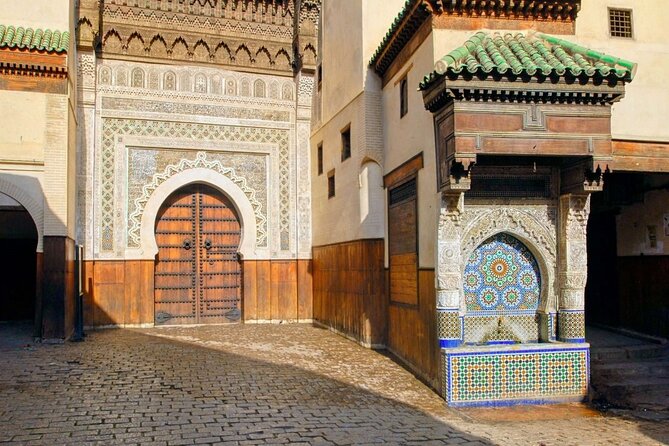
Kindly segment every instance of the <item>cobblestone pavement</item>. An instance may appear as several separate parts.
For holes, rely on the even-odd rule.
[[[581,405],[454,410],[445,407],[440,397],[385,355],[364,348],[329,331],[304,325],[240,325],[132,330],[91,331],[85,342],[60,345],[32,345],[27,338],[7,335],[7,328],[0,327],[0,444],[144,444],[167,445],[198,444],[389,444],[534,445],[665,444],[669,439],[669,423],[605,415]]]

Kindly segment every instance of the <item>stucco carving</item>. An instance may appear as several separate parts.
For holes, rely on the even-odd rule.
[[[587,276],[587,225],[590,209],[590,194],[579,195],[569,194],[560,197],[560,259],[559,266],[560,272],[559,276],[560,280],[560,309],[575,310],[582,310],[584,306],[584,295]]]
[[[194,160],[183,159],[176,165],[170,165],[162,172],[154,175],[151,182],[142,187],[142,195],[134,200],[135,210],[129,217],[129,246],[140,246],[141,242],[140,235],[140,220],[149,199],[158,186],[175,174],[189,169],[204,168],[214,170],[230,179],[247,197],[254,211],[256,223],[256,232],[255,237],[257,246],[265,246],[267,236],[266,223],[266,218],[262,204],[256,197],[256,191],[249,187],[245,178],[237,174],[233,168],[223,166],[221,162],[216,160],[207,160],[206,152],[197,152]]]
[[[238,177],[244,177],[262,205],[264,220],[258,223],[260,235],[258,246],[280,257],[294,257],[298,250],[302,256],[310,255],[311,222],[310,215],[310,187],[295,187],[297,177],[304,179],[300,171],[308,167],[308,147],[301,144],[300,136],[308,142],[308,128],[298,135],[296,119],[295,81],[275,76],[248,74],[204,67],[168,66],[108,60],[101,63],[98,69],[96,136],[96,163],[98,167],[96,189],[95,236],[88,243],[97,245],[96,255],[105,258],[116,258],[123,255],[124,247],[136,248],[138,219],[134,191],[151,184],[150,177],[140,184],[126,185],[132,168],[127,150],[136,142],[146,151],[153,150],[158,165],[167,157],[175,167],[182,162],[192,161],[195,151],[208,152],[207,161],[221,160],[223,168],[232,168]],[[265,175],[260,186],[260,174],[248,170],[259,154],[266,154]],[[237,86],[241,83],[250,86],[249,97],[239,96]],[[261,81],[264,86],[264,94],[253,87],[255,81]],[[165,163],[150,175],[162,173]],[[299,247],[297,240],[305,240]]]

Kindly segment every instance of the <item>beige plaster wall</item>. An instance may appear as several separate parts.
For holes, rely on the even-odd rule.
[[[57,30],[63,31],[70,29],[71,13],[70,4],[70,0],[2,0],[0,3],[0,23],[8,25]]]
[[[312,202],[313,246],[319,246],[357,239],[361,229],[360,194],[361,189],[359,180],[360,168],[360,158],[356,141],[363,130],[358,124],[361,111],[362,95],[360,95],[330,120],[328,124],[312,135],[311,142],[312,152]],[[341,162],[341,130],[350,125],[352,146],[352,156]],[[323,174],[317,175],[317,145],[323,143]],[[335,177],[335,196],[328,199],[328,173],[334,170]]]
[[[422,93],[418,91],[418,85],[426,73],[432,70],[434,64],[435,42],[433,32],[409,59],[402,69],[386,85],[383,90],[384,139],[384,169],[387,174],[419,153],[423,153],[424,168],[418,173],[418,210],[419,266],[423,268],[433,268],[435,263],[436,229],[440,202],[436,186],[436,176],[433,121],[432,114],[423,107]],[[400,117],[400,98],[399,81],[407,75],[408,87],[408,112],[404,117]]]
[[[363,83],[363,70],[362,65],[363,57],[361,44],[363,28],[362,19],[362,9],[359,5],[342,7],[341,0],[324,0],[322,6],[322,43],[321,54],[323,79],[321,92],[322,122],[326,123],[356,97],[362,89]]]
[[[644,201],[630,206],[623,207],[620,214],[616,217],[617,235],[617,251],[619,256],[656,255],[669,255],[669,190],[648,191],[644,196]]]
[[[43,162],[47,123],[46,113],[47,105],[47,95],[41,93],[23,92],[0,90],[0,114],[3,118],[3,130],[0,136],[0,159],[4,161]]]
[[[382,146],[383,138],[380,119],[372,119],[381,113],[370,112],[380,100],[381,80],[368,66],[369,61],[404,3],[404,0],[371,0],[359,1],[323,0],[322,47],[321,51],[323,78],[322,89],[316,107],[321,107],[321,113],[312,129],[311,148],[313,245],[318,246],[365,238],[383,237],[385,232],[385,194],[381,186],[383,170],[366,164],[369,153]],[[352,157],[341,162],[341,130],[347,126],[351,127]],[[335,197],[327,199],[327,173],[335,169],[336,191]],[[318,176],[316,150],[319,143],[323,143],[324,159],[324,173]]]
[[[669,92],[664,75],[669,69],[669,27],[666,22],[669,12],[669,2],[665,0],[583,0],[576,24],[576,41],[580,44],[619,57],[636,62],[638,66],[638,70],[633,81],[626,86],[626,97],[613,107],[612,130],[613,138],[664,141],[669,140],[669,128],[666,124],[666,112],[669,101]],[[632,10],[633,39],[609,37],[608,20],[608,7]]]

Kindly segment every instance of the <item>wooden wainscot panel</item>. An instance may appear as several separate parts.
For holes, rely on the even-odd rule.
[[[257,319],[257,268],[256,270],[257,262],[252,260],[243,261],[242,269],[243,273],[243,287],[242,291],[243,295],[242,303],[243,311],[243,316],[245,321],[253,321]]]
[[[297,261],[271,261],[271,320],[297,320]]]
[[[483,137],[481,143],[481,153],[514,154],[560,155],[587,155],[591,153],[588,150],[588,141],[584,139],[541,139],[526,137],[511,138],[491,137]]]
[[[153,323],[154,319],[154,260],[135,260],[125,262],[125,306],[124,323],[132,325]]]
[[[357,340],[368,346],[381,345],[385,344],[386,317],[386,305],[383,262],[384,252],[384,240],[361,240],[313,248],[313,267],[314,319],[321,323]]]
[[[313,291],[312,268],[312,260],[299,260],[297,264],[298,272],[297,276],[298,296],[298,319],[303,320],[309,320],[313,319]]]
[[[262,260],[256,262],[256,279],[257,301],[257,320],[262,321],[269,321],[271,318],[270,299],[271,293],[270,285],[271,281],[271,275],[270,260]]]
[[[469,113],[462,111],[458,111],[455,115],[455,128],[456,132],[517,132],[523,130],[523,114],[514,114],[508,113],[504,114],[498,113]]]
[[[565,134],[598,135],[611,135],[611,130],[610,117],[561,116],[556,116],[546,115],[546,129],[550,132]]]
[[[124,316],[125,292],[124,288],[125,274],[125,261],[95,261],[93,284],[94,286],[94,296],[95,300],[91,303],[94,307],[92,320],[86,322],[87,325],[99,325],[124,324]]]

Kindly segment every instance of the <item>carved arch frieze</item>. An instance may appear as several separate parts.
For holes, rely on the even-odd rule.
[[[187,43],[182,37],[178,37],[173,43],[168,53],[172,56],[172,58],[185,60],[189,58],[189,48]]]
[[[245,66],[249,66],[253,63],[253,59],[249,50],[247,46],[242,44],[237,49],[235,53],[234,60],[237,65]]]
[[[266,47],[261,47],[255,54],[254,60],[257,66],[265,68],[269,68],[273,63],[272,59],[269,52]]]
[[[145,42],[142,36],[137,32],[133,32],[130,36],[125,46],[125,50],[128,55],[140,56],[144,56],[146,52],[146,47]]]
[[[168,58],[168,49],[166,41],[160,34],[156,34],[151,40],[149,44],[148,50],[149,56],[159,58]]]
[[[211,54],[209,45],[203,40],[201,38],[195,45],[193,51],[193,60],[200,62],[208,62],[211,58]]]

